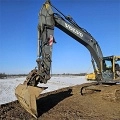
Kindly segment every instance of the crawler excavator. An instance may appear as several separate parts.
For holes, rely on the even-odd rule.
[[[25,109],[36,118],[38,117],[36,101],[40,95],[41,92],[47,88],[41,87],[37,87],[38,83],[47,83],[47,81],[51,78],[50,75],[50,71],[52,59],[51,59],[53,43],[55,43],[54,32],[54,27],[56,27],[70,36],[79,43],[86,47],[89,51],[91,56],[91,59],[94,70],[96,82],[95,81],[94,86],[101,85],[112,85],[117,86],[120,82],[119,80],[120,78],[117,74],[115,70],[115,65],[118,60],[120,60],[120,57],[115,56],[103,57],[103,55],[100,47],[97,41],[93,38],[91,34],[84,29],[79,26],[73,19],[72,17],[68,16],[66,16],[57,9],[51,4],[50,0],[46,0],[41,9],[39,13],[38,34],[38,57],[36,61],[37,63],[37,67],[30,72],[27,77],[23,84],[20,84],[16,87],[15,94],[18,100],[21,105]],[[115,95],[119,96],[116,92],[120,93],[120,89],[114,90]],[[107,61],[111,61],[111,66],[107,66]],[[118,71],[120,70],[118,65]],[[81,91],[84,89],[82,87]],[[53,8],[55,12],[53,12]]]
[[[104,65],[105,63],[104,68],[104,73],[106,71],[107,72],[111,72],[108,74],[111,74],[113,80],[115,80],[120,79],[120,71],[119,73],[120,69],[120,66],[119,68],[120,62],[120,56],[115,56],[111,55],[113,56],[108,56],[103,58],[104,60]],[[90,74],[86,74],[86,78],[89,82],[89,80],[94,81],[98,80],[96,78],[96,74],[94,73],[88,73]]]

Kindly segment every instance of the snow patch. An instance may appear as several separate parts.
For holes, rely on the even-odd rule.
[[[38,86],[43,87],[48,87],[48,89],[44,90],[41,94],[52,91],[62,88],[81,84],[88,82],[85,78],[83,75],[83,77],[79,76],[72,76],[66,77],[68,76],[64,77],[62,76],[60,77],[53,77],[45,84],[38,84]],[[20,78],[16,78],[4,79],[0,79],[0,104],[3,104],[17,100],[16,96],[15,95],[15,89],[18,85],[23,83],[26,78],[24,77]]]

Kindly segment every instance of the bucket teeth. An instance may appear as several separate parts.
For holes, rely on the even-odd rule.
[[[37,110],[36,100],[40,94],[45,88],[43,87],[41,88],[37,87],[29,86],[22,84],[20,84],[20,86],[19,84],[15,90],[15,94],[18,100],[22,107],[26,110],[33,116],[34,116],[36,119],[38,115]]]

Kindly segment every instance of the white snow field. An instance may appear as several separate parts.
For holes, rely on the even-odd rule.
[[[83,75],[82,77],[80,76],[61,76],[59,77],[51,77],[51,79],[45,84],[38,84],[38,86],[47,87],[49,88],[45,90],[44,90],[41,94],[43,93],[52,91],[62,88],[76,85],[80,85],[80,84],[88,82]],[[22,78],[12,78],[4,79],[0,79],[0,104],[3,104],[14,101],[17,99],[15,95],[15,89],[17,86],[17,85],[21,83],[22,85],[23,81],[24,83],[25,77],[20,77]]]

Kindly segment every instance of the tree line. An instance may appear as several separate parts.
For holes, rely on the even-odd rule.
[[[27,76],[27,74],[10,74],[0,73],[0,79],[3,79],[8,77],[12,77],[15,76],[13,77],[17,76],[15,77]]]
[[[9,77],[21,77],[29,75],[27,74],[10,74],[0,73],[0,79],[3,79]],[[66,76],[85,76],[87,74],[85,73],[80,73],[76,74],[68,73],[65,73],[61,74],[50,74],[53,76],[61,76],[59,75]]]
[[[0,79],[7,78],[7,75],[4,73],[0,73]]]

